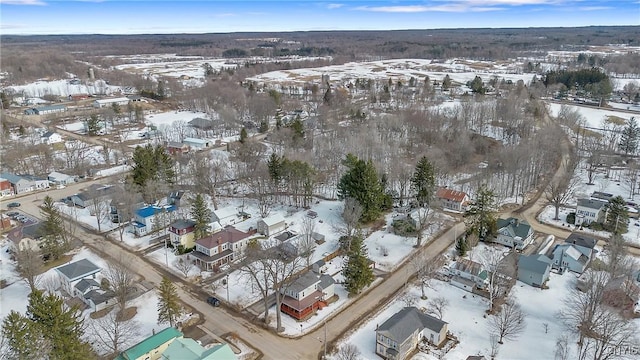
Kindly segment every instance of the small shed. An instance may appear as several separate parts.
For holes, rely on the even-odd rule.
[[[259,233],[266,236],[270,236],[276,233],[285,229],[286,225],[284,217],[281,215],[273,215],[259,220],[257,224],[257,229]]]
[[[203,149],[207,148],[211,146],[211,141],[202,139],[194,138],[186,138],[183,140],[183,144],[187,145],[194,149]]]
[[[66,185],[70,184],[75,183],[75,177],[73,176],[57,172],[53,172],[48,175],[48,180],[53,183],[59,185]]]

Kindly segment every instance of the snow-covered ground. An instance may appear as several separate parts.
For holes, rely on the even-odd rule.
[[[610,116],[618,117],[622,119],[627,120],[634,116],[634,114],[613,109],[595,108],[573,105],[553,103],[548,103],[551,116],[557,116],[562,106],[567,106],[572,110],[576,110],[585,118],[585,126],[592,128],[602,128],[602,122]]]
[[[113,175],[126,172],[131,170],[132,169],[130,165],[119,165],[109,168],[100,170],[96,172],[94,176],[97,177],[104,177]]]
[[[195,118],[209,118],[208,114],[202,112],[182,111],[171,111],[169,112],[152,113],[145,116],[145,122],[148,125],[153,125],[159,127],[163,125],[167,126],[171,126],[174,122],[179,121],[183,121],[187,123]]]
[[[168,270],[182,277],[184,277],[183,271],[179,269],[178,264],[180,260],[188,262],[192,264],[188,272],[188,277],[198,276],[201,272],[199,268],[193,263],[193,259],[187,254],[181,255],[176,255],[173,248],[166,248],[162,247],[155,251],[154,251],[147,255],[149,258],[158,264],[165,266]]]
[[[62,213],[79,222],[87,225],[94,229],[98,230],[98,221],[96,216],[91,214],[91,208],[81,208],[73,206],[69,206],[65,204],[61,203],[54,203],[57,207]],[[109,218],[108,209],[104,209],[102,219],[100,223],[100,231],[103,232],[109,231],[115,229],[118,225],[117,223],[113,223]]]
[[[68,80],[55,80],[53,81],[38,81],[24,85],[14,86],[10,86],[9,89],[11,89],[16,93],[29,97],[41,97],[46,95],[67,96],[74,94],[107,95],[120,92],[122,89],[118,86],[108,85],[104,80],[97,80],[94,82],[88,82],[85,84],[70,84]]]

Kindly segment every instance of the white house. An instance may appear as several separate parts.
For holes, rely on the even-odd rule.
[[[204,149],[209,147],[212,145],[211,141],[202,139],[192,138],[188,137],[183,140],[183,144],[185,144],[196,150],[200,149]]]
[[[95,280],[97,275],[102,269],[87,259],[82,259],[59,267],[55,269],[60,275],[62,282],[62,289],[72,296],[84,296],[82,288],[76,288],[76,285],[82,280]]]
[[[577,199],[576,218],[576,225],[587,225],[593,222],[602,222],[605,220],[607,205],[608,203],[604,201],[593,199]]]
[[[156,224],[156,219],[163,213],[167,214],[172,212],[177,209],[174,205],[161,207],[153,205],[148,205],[137,209],[134,213],[134,223],[133,221],[134,233],[138,236],[144,236],[152,230]],[[167,220],[166,226],[170,225],[168,220]]]
[[[534,233],[532,228],[526,221],[522,221],[513,217],[506,219],[497,219],[497,235],[495,241],[496,242],[515,249],[521,250],[532,243]]]
[[[211,211],[211,222],[217,223],[222,227],[235,224],[239,219],[239,215],[238,211],[235,207],[231,206],[232,207],[225,207],[214,210]]]
[[[466,193],[443,187],[440,187],[436,192],[436,198],[440,204],[441,207],[446,210],[458,212],[462,212],[466,210],[466,207],[469,201],[469,197]]]
[[[48,131],[44,133],[43,133],[41,137],[41,142],[50,145],[57,143],[63,142],[62,136],[56,132]]]
[[[334,296],[335,292],[335,281],[331,276],[324,274],[318,274],[312,271],[307,271],[292,282],[281,292],[284,296],[282,300],[281,311],[299,320],[305,319],[319,309],[327,305],[327,300]]]
[[[116,104],[121,106],[125,106],[129,103],[130,99],[126,97],[120,97],[118,98],[98,99],[93,102],[93,106],[96,108],[100,108],[108,106],[112,106],[112,104]]]
[[[565,241],[565,243],[556,246],[553,251],[553,266],[556,268],[563,268],[578,273],[583,273],[587,267],[597,251],[594,249],[597,242],[596,239],[585,236],[581,234],[572,233]]]
[[[75,183],[75,177],[73,176],[57,172],[53,172],[49,174],[47,178],[48,178],[49,182],[59,185],[66,185],[70,184]]]
[[[481,289],[486,287],[488,284],[488,273],[479,263],[466,259],[459,259],[449,267],[449,272],[452,277],[451,281],[452,285],[456,286],[468,291],[472,291],[474,286],[475,286]]]
[[[259,220],[257,224],[257,229],[259,233],[266,236],[270,236],[276,233],[285,229],[286,225],[284,217],[281,215],[273,215]]]

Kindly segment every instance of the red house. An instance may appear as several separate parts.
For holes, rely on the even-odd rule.
[[[240,231],[231,226],[227,226],[222,230],[206,237],[200,239],[196,241],[196,246],[195,251],[189,254],[195,258],[195,262],[202,268],[209,270],[225,264],[233,260],[240,259],[248,243],[249,238],[251,234]]]
[[[184,154],[188,153],[190,149],[188,145],[178,142],[167,142],[167,143],[165,147],[168,153],[172,154],[170,155]]]
[[[299,320],[305,319],[320,309],[327,305],[327,300],[334,296],[334,287],[335,281],[331,276],[324,274],[318,274],[309,270],[292,282],[283,292],[284,297],[282,298],[281,311]]]
[[[459,212],[464,212],[469,201],[469,197],[466,193],[442,187],[438,189],[436,193],[436,197],[443,209],[448,210]]]
[[[6,179],[0,178],[0,197],[3,197],[13,195],[13,189],[10,182]]]

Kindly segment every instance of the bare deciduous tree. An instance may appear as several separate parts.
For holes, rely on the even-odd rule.
[[[192,182],[201,193],[209,195],[214,206],[214,210],[218,210],[218,201],[217,196],[219,187],[223,182],[227,180],[229,172],[228,165],[229,161],[216,153],[209,152],[207,153],[196,153],[189,164],[189,172]]]
[[[441,254],[432,259],[428,254],[422,252],[411,260],[417,279],[420,283],[421,289],[421,298],[426,300],[426,288],[430,288],[433,279],[442,268],[444,266],[446,259]]]
[[[578,163],[577,157],[572,157],[573,161],[568,161],[564,163],[566,173],[565,176],[551,181],[545,192],[546,199],[555,209],[554,221],[559,219],[559,208],[563,205],[573,196],[575,189],[579,182],[579,177],[573,177],[573,173]]]
[[[444,313],[449,304],[449,301],[444,297],[440,296],[429,300],[428,305],[428,312],[435,315],[438,319],[442,319],[444,315]]]
[[[349,244],[350,240],[358,229],[359,228],[359,224],[363,209],[360,203],[356,199],[352,198],[345,198],[344,205],[342,213],[342,218],[344,223],[343,226],[338,228],[339,232],[346,238],[346,243],[341,244],[342,249],[349,249]]]
[[[361,355],[360,351],[355,344],[344,344],[344,345],[340,347],[336,355],[336,359],[339,360],[359,360]]]
[[[135,276],[129,268],[129,260],[122,257],[117,260],[109,261],[106,268],[103,273],[108,282],[110,290],[114,293],[115,297],[118,302],[121,313],[126,307],[128,297],[134,285]]]
[[[489,321],[489,328],[492,334],[497,335],[499,339],[498,343],[503,345],[503,340],[513,340],[517,338],[519,334],[523,332],[525,328],[525,314],[517,303],[510,299],[503,304],[500,312],[492,316]]]
[[[16,269],[21,277],[22,277],[29,286],[32,291],[36,289],[39,283],[39,279],[42,272],[43,272],[44,262],[39,251],[25,246],[25,247],[16,251],[15,256],[17,263]]]
[[[132,345],[134,339],[139,335],[140,327],[138,323],[132,319],[124,320],[120,319],[117,311],[111,311],[105,316],[100,318],[94,319],[89,322],[89,331],[94,343],[94,345],[104,350],[110,354],[116,354]]]
[[[298,246],[299,247],[301,256],[305,259],[307,268],[311,265],[310,262],[316,247],[315,240],[313,239],[313,235],[315,228],[315,220],[310,217],[304,217],[302,221],[302,231]]]
[[[175,264],[174,264],[179,271],[183,274],[186,279],[193,268],[194,269],[195,265],[194,265],[193,261],[189,260],[188,257],[190,255],[183,255],[177,260],[176,260]]]
[[[488,279],[489,305],[489,310],[493,311],[495,306],[500,300],[506,296],[509,285],[509,280],[503,272],[507,263],[505,263],[506,256],[499,252],[490,250],[481,254],[481,263],[489,274]]]
[[[567,334],[563,334],[557,339],[556,343],[555,348],[554,360],[569,360],[569,353],[570,355],[569,346],[569,340]]]

